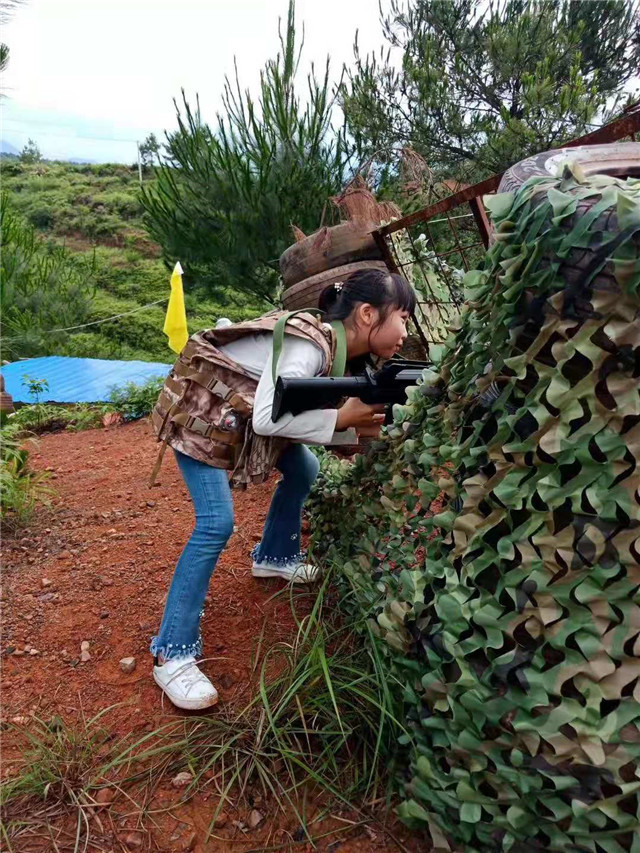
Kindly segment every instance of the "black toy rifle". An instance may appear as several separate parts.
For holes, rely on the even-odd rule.
[[[386,404],[385,424],[392,422],[392,405],[406,403],[406,392],[408,388],[418,383],[424,370],[433,366],[428,362],[392,359],[375,371],[367,366],[365,373],[346,377],[278,378],[273,401],[272,418],[274,422],[287,413],[295,415],[305,411],[337,406],[342,399],[348,397],[357,397],[363,402],[369,405]],[[437,396],[441,393],[439,389],[429,389],[429,395]]]

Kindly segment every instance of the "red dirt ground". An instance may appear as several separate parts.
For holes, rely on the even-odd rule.
[[[71,724],[116,703],[124,703],[104,716],[103,724],[119,738],[150,731],[183,714],[165,701],[152,679],[148,642],[159,626],[175,563],[192,528],[192,512],[189,498],[171,453],[167,453],[156,488],[147,487],[157,449],[146,421],[121,427],[44,436],[31,456],[33,468],[50,470],[56,495],[52,509],[41,512],[29,530],[3,542],[2,722],[25,727],[30,713],[46,720],[57,714]],[[260,535],[275,480],[234,495],[237,527],[212,579],[202,627],[206,655],[215,658],[202,664],[219,690],[222,704],[249,693],[252,656],[264,623],[263,649],[294,636],[294,623],[287,599],[271,600],[283,583],[251,579],[249,552]],[[266,804],[264,825],[246,836],[231,821],[246,820],[250,807],[230,816],[227,827],[215,831],[218,840],[203,842],[218,796],[198,793],[188,803],[178,805],[180,794],[168,780],[157,788],[158,803],[177,805],[159,823],[161,832],[146,829],[136,850],[238,851],[269,849],[306,849],[304,844],[289,845],[297,823],[283,819],[274,807]],[[317,848],[345,852],[425,849],[424,845],[392,821],[396,844],[376,824],[324,839]],[[139,825],[132,817],[114,824],[114,836],[102,835],[88,850],[129,850],[121,836]],[[16,742],[12,730],[5,731],[3,778],[16,772]],[[11,843],[15,851],[54,850],[26,840]],[[120,658],[135,656],[137,668],[128,676],[119,669]],[[89,641],[90,661],[80,662],[82,641]],[[343,824],[324,822],[324,831]],[[60,851],[74,849],[58,840]]]

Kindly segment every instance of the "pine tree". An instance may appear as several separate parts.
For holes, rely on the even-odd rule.
[[[329,81],[329,60],[320,80],[311,69],[306,97],[299,95],[294,84],[302,47],[297,50],[294,20],[294,3],[290,1],[285,38],[280,35],[282,51],[262,69],[258,102],[240,86],[237,68],[233,85],[227,78],[223,96],[224,113],[218,116],[215,131],[201,119],[199,101],[193,110],[183,92],[183,107],[177,107],[178,131],[169,135],[155,185],[142,190],[149,232],[162,245],[164,257],[170,262],[180,259],[190,279],[210,291],[225,287],[252,293],[272,303],[278,283],[278,257],[292,241],[292,223],[309,232],[318,228],[327,199],[341,188],[347,162],[343,133],[331,127],[332,98]]]
[[[630,92],[622,93],[640,66],[640,20],[638,0],[516,0],[406,0],[393,0],[382,22],[388,50],[363,58],[355,45],[355,66],[342,88],[342,100],[348,126],[361,156],[374,155],[380,163],[388,163],[397,149],[408,145],[421,154],[432,168],[474,180],[502,170],[531,153],[542,151],[590,130],[611,116]],[[401,65],[394,61],[394,51],[399,54]]]

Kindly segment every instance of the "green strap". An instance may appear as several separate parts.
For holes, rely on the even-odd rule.
[[[305,313],[321,315],[320,309],[303,309],[296,311],[288,312],[278,319],[273,331],[272,373],[274,387],[277,380],[277,367],[282,352],[286,325],[294,315]],[[331,325],[336,335],[336,349],[330,373],[331,376],[343,377],[345,371],[347,354],[345,330],[342,321],[333,321]]]

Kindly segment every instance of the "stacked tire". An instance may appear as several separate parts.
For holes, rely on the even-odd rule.
[[[345,280],[352,273],[362,269],[387,269],[379,249],[371,233],[378,225],[359,221],[348,221],[332,227],[325,227],[289,247],[280,258],[280,268],[285,289],[282,297],[283,307],[289,311],[317,307],[320,295],[326,287]]]

